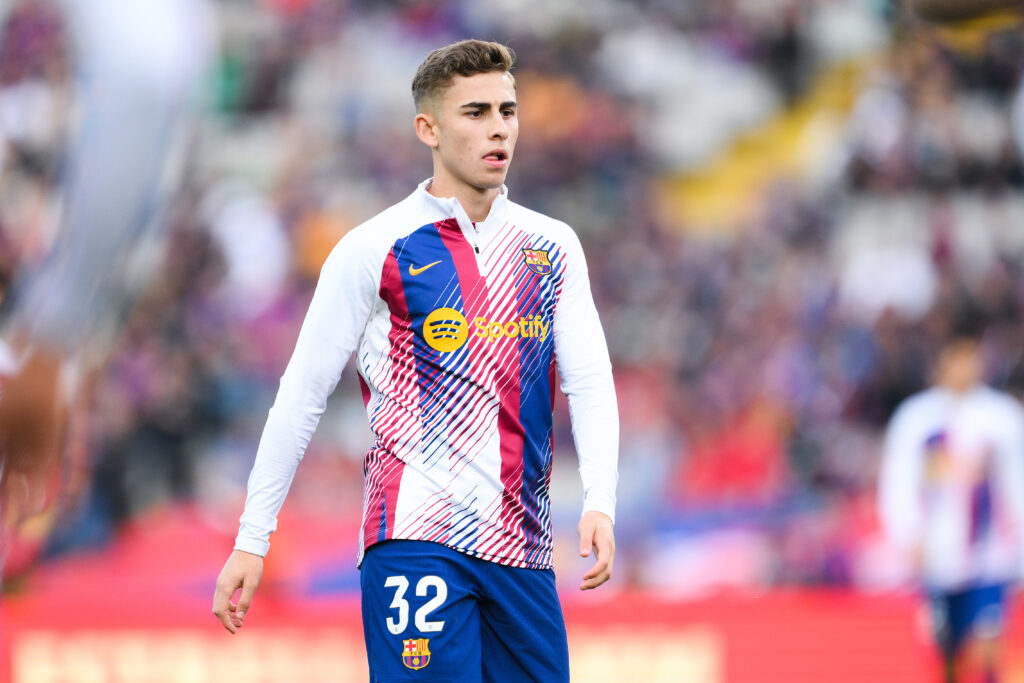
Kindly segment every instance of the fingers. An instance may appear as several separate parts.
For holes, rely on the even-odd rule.
[[[249,610],[254,594],[256,587],[256,582],[251,579],[243,580],[243,582],[235,616],[238,621],[237,625],[240,627],[245,614]]]
[[[580,590],[589,590],[600,586],[610,579],[611,575],[611,564],[609,560],[605,559],[600,559],[600,551],[598,551],[599,560],[584,574],[582,583],[580,585]]]
[[[580,556],[585,558],[590,556],[595,543],[595,537],[598,532],[600,517],[596,517],[593,513],[588,513],[583,515],[578,525],[579,541],[579,548]]]
[[[580,590],[588,590],[599,587],[611,578],[615,552],[614,543],[614,537],[610,520],[602,515],[592,515],[588,513],[580,522],[579,526],[580,538],[580,556],[588,557],[593,549],[596,558],[595,564],[586,572],[580,585]]]
[[[236,624],[235,613],[237,609],[237,605],[231,602],[230,598],[238,587],[240,582],[233,582],[222,574],[217,583],[213,603],[213,613],[227,630],[233,634],[237,633],[237,629],[241,626],[240,622]]]
[[[228,619],[230,623],[234,628],[233,634],[234,633],[243,626],[243,622],[244,612],[240,612],[238,604],[233,602],[229,602],[229,610]]]
[[[587,522],[589,520],[581,520],[579,527],[579,533],[580,537],[579,546],[579,552],[580,556],[585,558],[590,556],[594,541],[595,528],[593,524]]]
[[[259,556],[237,550],[232,553],[218,577],[214,595],[213,612],[225,629],[234,634],[242,627],[244,618],[251,605],[255,591],[262,577],[263,559]],[[238,603],[230,600],[240,588]]]
[[[585,590],[596,588],[608,581],[611,577],[614,558],[614,543],[610,537],[601,533],[595,533],[594,543],[597,559],[593,567],[584,574],[580,589]]]

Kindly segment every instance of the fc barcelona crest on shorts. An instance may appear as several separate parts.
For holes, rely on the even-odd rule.
[[[552,270],[552,265],[549,259],[547,250],[531,249],[523,248],[526,266],[535,273],[542,276],[550,274]]]
[[[431,654],[428,647],[429,639],[424,638],[403,640],[403,648],[402,657],[404,665],[408,668],[416,670],[426,667],[429,663]]]

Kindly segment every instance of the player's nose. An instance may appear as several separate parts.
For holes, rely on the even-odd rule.
[[[492,118],[491,133],[491,138],[503,140],[508,138],[510,134],[509,126],[506,120],[500,114],[493,119]]]

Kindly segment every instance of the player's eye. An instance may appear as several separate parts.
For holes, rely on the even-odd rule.
[[[467,113],[468,116],[472,118],[481,118],[482,116],[482,111],[478,110],[472,110]]]
[[[515,114],[515,110],[513,109],[505,109],[502,113],[505,118],[512,118]]]

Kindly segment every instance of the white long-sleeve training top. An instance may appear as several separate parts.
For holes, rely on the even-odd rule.
[[[484,222],[472,222],[456,199],[430,196],[428,179],[404,200],[346,234],[328,257],[263,433],[251,475],[236,548],[264,556],[293,475],[349,357],[354,354],[374,442],[364,460],[365,488],[358,562],[368,547],[387,538],[435,541],[470,555],[510,566],[538,568],[552,566],[549,485],[552,456],[552,409],[556,371],[568,400],[584,491],[584,511],[597,510],[614,519],[618,439],[617,404],[604,334],[593,302],[584,255],[575,233],[565,224],[510,202],[503,187]]]

